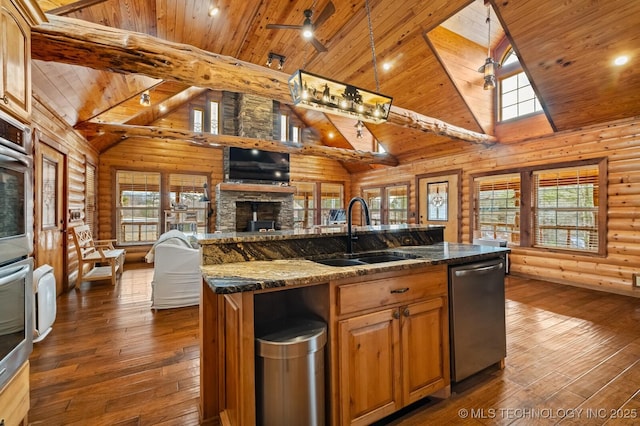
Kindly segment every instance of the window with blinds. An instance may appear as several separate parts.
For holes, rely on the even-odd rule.
[[[96,231],[95,227],[96,221],[97,204],[96,189],[96,181],[95,177],[96,173],[96,166],[87,163],[85,170],[85,216],[84,221],[86,225],[88,225],[93,235],[96,235]]]
[[[320,204],[321,208],[320,213],[323,223],[328,221],[330,210],[344,208],[344,185],[340,183],[328,183],[322,182],[320,185]]]
[[[520,217],[521,195],[521,176],[518,172],[513,174],[497,175],[475,178],[474,183],[475,202],[474,225],[475,237],[498,239],[505,239],[511,243],[520,243]]]
[[[316,197],[316,183],[312,182],[295,182],[296,193],[294,195],[294,204],[293,208],[294,220],[294,227],[297,229],[304,229],[312,227],[315,223]]]
[[[158,239],[160,231],[161,198],[160,193],[161,174],[151,172],[116,171],[116,209],[117,223],[116,238],[118,244],[139,243],[149,243],[154,242]]]
[[[599,221],[599,165],[587,165],[578,167],[534,171],[532,175],[533,201],[534,246],[588,251],[597,253],[599,249],[598,227]]]
[[[168,205],[173,206],[179,205],[183,208],[188,208],[188,216],[196,228],[191,232],[202,233],[207,233],[207,228],[208,212],[209,202],[205,200],[204,186],[207,182],[207,175],[177,174],[169,174],[169,201]]]

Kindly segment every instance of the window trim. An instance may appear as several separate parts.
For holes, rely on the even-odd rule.
[[[530,166],[503,169],[495,171],[473,174],[469,176],[470,199],[469,212],[470,223],[469,242],[473,241],[477,201],[474,189],[475,179],[483,177],[519,173],[521,177],[520,218],[520,243],[518,247],[530,250],[575,254],[583,256],[603,257],[607,256],[607,212],[608,164],[606,156],[588,159]],[[534,218],[533,193],[533,172],[556,169],[577,167],[595,165],[599,168],[598,177],[598,183],[599,187],[598,198],[598,252],[581,251],[577,249],[565,248],[535,247],[533,233],[535,228],[533,222]]]

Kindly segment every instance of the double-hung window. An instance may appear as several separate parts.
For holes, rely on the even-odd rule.
[[[116,213],[117,227],[116,234],[117,244],[146,243],[154,242],[158,239],[160,230],[160,221],[161,201],[160,192],[161,174],[153,172],[116,171]]]
[[[543,166],[527,167],[517,172],[501,173],[473,177],[473,195],[472,232],[474,237],[496,238],[507,239],[510,244],[541,249],[566,250],[602,255],[606,254],[606,160],[601,158],[576,162]]]

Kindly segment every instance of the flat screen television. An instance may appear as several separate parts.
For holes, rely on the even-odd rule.
[[[253,149],[247,149],[231,147],[229,150],[229,169],[228,171],[229,181],[251,183],[288,183],[290,178],[289,153],[272,152]]]

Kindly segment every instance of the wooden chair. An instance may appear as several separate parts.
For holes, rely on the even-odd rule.
[[[125,249],[115,249],[113,245],[114,240],[94,240],[90,229],[88,225],[79,225],[72,228],[72,234],[76,249],[79,264],[78,267],[78,285],[85,281],[94,281],[110,279],[112,284],[115,285],[118,275],[122,273],[125,257]],[[89,265],[88,271],[86,271],[85,265]]]

